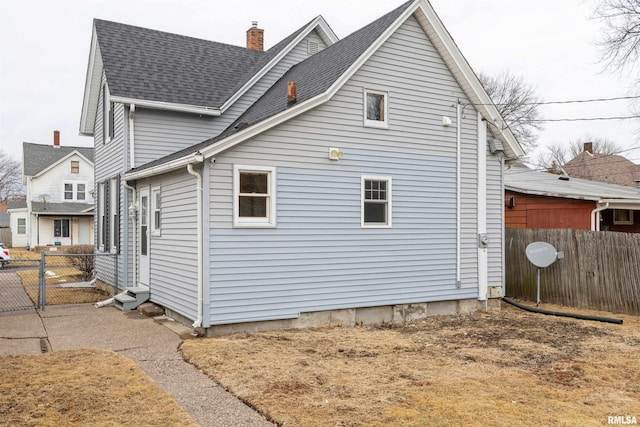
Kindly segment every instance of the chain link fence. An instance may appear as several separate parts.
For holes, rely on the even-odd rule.
[[[0,312],[12,311],[36,308],[44,310],[47,305],[87,303],[95,303],[116,294],[118,290],[116,285],[104,283],[96,278],[95,261],[98,256],[107,258],[101,264],[112,262],[116,275],[114,283],[118,283],[117,273],[118,269],[116,254],[92,254],[92,246],[71,246],[64,249],[64,253],[41,251],[39,259],[34,259],[37,254],[28,253],[29,259],[14,258],[0,270]]]

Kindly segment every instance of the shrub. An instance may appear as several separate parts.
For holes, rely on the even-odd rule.
[[[94,261],[95,257],[93,256],[94,248],[92,245],[73,245],[65,248],[65,253],[69,254],[73,254],[77,255],[68,257],[71,264],[82,272],[82,280],[89,280],[93,278],[94,268]]]

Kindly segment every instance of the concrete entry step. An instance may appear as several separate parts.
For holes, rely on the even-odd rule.
[[[149,288],[145,286],[138,286],[127,288],[124,293],[119,294],[114,297],[115,307],[123,311],[130,311],[135,309],[143,303],[149,299]]]

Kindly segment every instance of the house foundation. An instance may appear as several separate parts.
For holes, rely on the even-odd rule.
[[[211,337],[225,335],[240,332],[256,332],[281,329],[299,329],[315,327],[351,327],[359,325],[375,325],[386,324],[401,325],[405,323],[422,319],[430,316],[441,315],[466,314],[481,310],[496,311],[500,310],[500,299],[490,299],[486,301],[480,301],[476,299],[464,299],[466,300],[432,302],[356,308],[301,313],[298,318],[219,325],[214,325],[200,331],[204,336]],[[177,321],[190,325],[193,321],[169,309],[165,309],[165,314]]]

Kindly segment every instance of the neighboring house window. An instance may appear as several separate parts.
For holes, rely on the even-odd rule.
[[[17,233],[22,235],[26,234],[26,219],[24,218],[18,218],[17,221]]]
[[[69,233],[70,228],[69,227],[69,219],[55,219],[54,222],[54,235],[55,237],[59,237],[68,238],[70,234]]]
[[[152,236],[161,236],[161,196],[160,187],[153,187],[151,191],[152,218],[151,231]]]
[[[276,224],[276,197],[275,184],[276,176],[275,168],[264,167],[244,166],[234,165],[234,226],[274,227]]]
[[[613,223],[617,225],[633,225],[633,210],[627,210],[615,209],[613,212]]]
[[[114,120],[113,103],[109,99],[109,93],[106,84],[103,87],[102,95],[103,97],[103,143],[110,141],[114,134]]]
[[[76,188],[76,199],[79,200],[85,200],[86,198],[86,184],[82,183],[78,183]]]
[[[86,182],[63,182],[64,193],[64,197],[63,197],[65,201],[86,201]]]
[[[71,183],[65,183],[64,186],[64,199],[67,200],[73,200],[73,184]]]
[[[363,176],[361,179],[361,227],[391,227],[392,223],[392,216],[391,191],[392,181],[391,177],[377,177]]]
[[[365,89],[364,92],[364,122],[365,126],[384,128],[388,127],[388,108],[387,92],[369,90]]]
[[[79,174],[79,161],[71,161],[71,173],[74,174]]]

